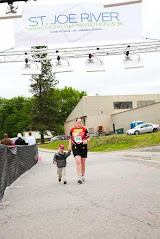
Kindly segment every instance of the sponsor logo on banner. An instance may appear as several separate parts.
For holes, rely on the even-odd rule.
[[[76,43],[77,45],[80,43],[101,42],[122,40],[133,39],[138,39],[142,38],[141,15],[141,11],[139,4],[132,5],[128,6],[107,8],[103,8],[103,6],[98,4],[82,4],[70,5],[59,5],[37,6],[26,6],[24,12],[23,17],[18,19],[14,20],[15,37],[16,46],[50,45],[71,44]]]

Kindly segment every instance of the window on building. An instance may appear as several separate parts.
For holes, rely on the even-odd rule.
[[[149,105],[155,103],[155,100],[147,100],[145,101],[137,101],[137,107],[141,107]]]
[[[86,118],[84,118],[84,127],[86,124]]]
[[[86,124],[86,117],[81,117],[82,123],[85,127]]]
[[[114,109],[132,109],[133,107],[132,106],[132,102],[130,101],[126,102],[114,102]]]

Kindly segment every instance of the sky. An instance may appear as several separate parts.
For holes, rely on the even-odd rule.
[[[74,72],[56,74],[56,78],[59,82],[57,86],[58,88],[71,87],[80,91],[86,91],[88,95],[92,96],[97,95],[118,95],[149,94],[160,94],[160,69],[159,65],[160,59],[160,53],[146,53],[141,55],[144,64],[144,68],[125,70],[123,64],[123,56],[110,56],[105,58],[106,72],[95,72],[93,73],[85,72],[84,65],[84,59],[74,59],[76,66]],[[29,77],[21,75],[21,63],[0,63],[0,97],[9,99],[10,98],[20,96],[30,97],[29,86],[30,84]],[[160,0],[144,0],[141,5],[142,11],[142,20],[143,34],[145,38],[160,39],[160,13],[159,15],[160,4]],[[0,52],[13,46],[13,35],[10,29],[10,20],[0,20],[0,30],[3,34],[0,39]],[[68,3],[69,0],[58,0]],[[79,0],[70,1],[70,2],[81,2]],[[87,2],[91,2],[94,0],[87,0]],[[137,16],[133,16],[133,22],[135,17]]]

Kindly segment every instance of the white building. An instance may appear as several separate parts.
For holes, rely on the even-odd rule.
[[[41,136],[39,131],[24,131],[23,134],[24,137],[28,137],[29,136],[29,132],[31,132],[33,137],[36,139],[41,139]],[[53,136],[51,132],[49,131],[48,130],[44,136],[44,138],[51,139]]]
[[[150,113],[152,108],[155,103],[160,102],[160,98],[159,94],[146,94],[144,95],[128,95],[106,96],[84,96],[79,102],[73,110],[66,120],[64,127],[65,127],[65,134],[68,135],[71,129],[75,124],[75,120],[77,117],[81,117],[83,121],[83,125],[88,129],[90,133],[97,133],[98,131],[102,131],[108,134],[116,131],[116,129],[122,128],[126,129],[130,128],[130,123],[134,121],[140,120],[149,122],[154,123],[160,123],[160,117],[156,110],[154,114],[154,108],[152,111],[152,115],[154,115],[154,120]],[[125,112],[125,114],[121,114],[121,119],[118,113],[123,113],[121,112]],[[148,104],[151,107],[147,107]],[[141,116],[144,115],[144,117]]]

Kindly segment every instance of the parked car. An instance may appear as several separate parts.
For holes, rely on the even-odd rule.
[[[134,134],[136,135],[146,133],[153,133],[158,131],[159,129],[159,124],[145,123],[143,124],[137,125],[137,126],[133,128],[126,131],[126,134],[130,135],[134,135]]]
[[[92,133],[90,133],[90,138],[97,137],[98,137],[98,134]]]
[[[63,137],[61,136],[56,136],[52,138],[51,139],[52,142],[60,140],[63,140]]]
[[[52,138],[51,139],[52,142],[60,140],[65,140],[69,139],[69,136],[63,135],[58,135],[60,136],[56,136]]]

